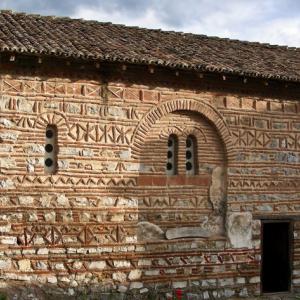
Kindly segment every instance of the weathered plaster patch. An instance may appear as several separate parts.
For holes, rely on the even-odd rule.
[[[224,196],[225,192],[224,181],[224,170],[222,167],[218,166],[213,169],[212,174],[212,181],[211,185],[209,189],[209,200],[212,206],[213,210],[220,211],[222,211],[222,209],[224,205]]]
[[[235,248],[251,248],[252,246],[252,214],[248,212],[235,212],[237,213],[232,213],[228,215],[227,222],[227,231],[228,237],[232,247]]]

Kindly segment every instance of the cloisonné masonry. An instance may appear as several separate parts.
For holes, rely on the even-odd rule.
[[[245,77],[238,73],[231,75],[216,72],[175,69],[131,62],[89,61],[74,59],[18,54],[0,47],[0,288],[12,296],[18,294],[19,299],[27,299],[31,287],[38,292],[41,300],[47,294],[65,294],[73,298],[86,293],[96,294],[115,293],[121,298],[126,293],[130,299],[144,299],[157,295],[170,300],[178,289],[192,299],[208,299],[256,296],[265,291],[261,278],[263,261],[262,229],[268,221],[288,222],[290,246],[290,277],[287,281],[289,292],[300,292],[299,236],[300,232],[300,122],[299,83],[288,74],[276,77],[276,68],[272,69],[273,81],[264,76]],[[243,47],[259,47],[260,51],[273,51],[285,57],[290,51],[243,43]],[[0,13],[0,23],[7,18],[7,13]],[[212,39],[212,44],[226,42]]]

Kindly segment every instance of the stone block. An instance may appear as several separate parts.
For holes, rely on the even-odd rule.
[[[248,291],[246,287],[245,287],[239,292],[239,296],[242,297],[248,297]]]
[[[34,201],[34,198],[30,196],[19,196],[19,204],[21,205],[28,206],[33,205]]]
[[[227,215],[227,234],[232,247],[235,248],[251,248],[252,246],[252,214],[248,212],[235,212]]]
[[[37,255],[48,255],[49,251],[47,248],[39,248],[37,251]]]
[[[115,272],[115,274],[114,272],[112,276],[113,280],[114,280],[118,282],[125,282],[127,278],[127,275],[123,272]]]
[[[0,236],[0,244],[5,245],[16,245],[17,243],[17,238],[13,236]]]
[[[63,194],[59,194],[61,195],[58,195],[56,201],[57,201],[57,205],[60,206],[64,207],[68,207],[70,206],[68,198]]]
[[[171,239],[185,238],[192,237],[204,237],[206,238],[211,236],[211,234],[208,230],[204,229],[201,227],[181,227],[177,228],[172,228],[167,230],[166,233],[166,238],[170,240]]]
[[[38,216],[36,212],[30,212],[26,213],[26,219],[30,222],[34,222],[38,221]]]
[[[157,270],[145,270],[145,276],[159,276],[160,272],[159,269],[155,269]]]
[[[75,202],[77,206],[81,206],[84,207],[89,206],[89,202],[87,198],[83,197],[76,197],[75,200]]]
[[[40,261],[36,263],[36,268],[40,270],[47,270],[48,269],[48,265],[44,262],[40,262]]]
[[[252,277],[249,279],[249,283],[260,283],[260,277],[258,276],[254,276],[256,277]]]
[[[29,154],[39,153],[43,154],[45,152],[44,147],[43,145],[37,144],[25,144],[24,147],[25,152],[27,152]]]
[[[122,285],[118,286],[117,292],[118,291],[120,293],[125,293],[127,290],[129,288],[123,285]]]
[[[0,158],[0,168],[9,169],[14,168],[16,167],[16,163],[14,159],[7,157],[2,157],[4,158]]]
[[[12,180],[8,179],[3,179],[5,180],[0,180],[0,188],[3,189],[13,189],[15,186],[14,182]]]
[[[94,115],[99,115],[100,111],[100,106],[95,104],[90,104],[86,106],[87,111],[87,115],[88,114],[93,116]]]
[[[4,153],[12,152],[14,148],[13,145],[9,145],[5,144],[7,145],[1,145],[0,143],[0,152],[6,152]]]
[[[66,111],[71,114],[80,114],[81,110],[81,104],[77,103],[79,104],[75,103],[68,103],[66,106]]]
[[[76,270],[80,270],[82,268],[83,264],[81,261],[75,261],[72,265],[72,267]]]
[[[63,263],[57,263],[53,265],[54,269],[57,270],[65,270],[65,267]]]
[[[94,270],[101,270],[106,268],[106,262],[104,261],[95,261],[91,262],[88,266],[88,269],[92,270],[96,269]]]
[[[48,276],[47,278],[47,282],[52,284],[56,284],[57,282],[57,277],[55,276]]]
[[[1,196],[0,199],[0,206],[8,206],[10,201],[10,198],[6,196]]]
[[[9,259],[2,260],[4,259],[0,260],[0,270],[7,270],[11,269],[12,265],[11,260]]]
[[[232,278],[221,278],[223,279],[218,279],[218,282],[220,286],[224,287],[228,286],[226,287],[234,285],[234,279]]]
[[[124,118],[126,117],[126,113],[121,107],[113,106],[109,106],[108,109],[108,115],[115,118]]]
[[[119,157],[124,160],[130,159],[131,157],[131,147],[130,149],[121,151],[119,153]]]
[[[235,293],[236,292],[232,289],[225,289],[224,292],[224,296],[227,298],[232,297]]]
[[[175,289],[179,289],[186,288],[187,286],[187,281],[176,281],[172,283],[172,287]]]
[[[54,212],[47,212],[49,213],[45,213],[44,216],[46,222],[55,222],[56,217],[56,213]]]
[[[137,233],[137,237],[139,241],[150,240],[160,240],[165,239],[165,235],[163,230],[158,226],[152,223],[148,222],[139,222],[138,225]]]
[[[5,141],[7,141],[5,140],[15,142],[18,138],[19,133],[14,131],[2,131],[4,132],[0,132],[0,141],[1,139]]]
[[[11,128],[15,126],[15,123],[11,120],[4,118],[0,118],[0,125],[1,125],[6,128]]]
[[[143,288],[141,289],[140,290],[140,294],[144,294],[148,292],[149,290],[147,288]]]
[[[69,210],[61,212],[61,216],[64,223],[69,223],[73,222],[73,215],[71,210]]]
[[[6,225],[2,224],[4,225],[0,225],[0,234],[6,233],[10,232],[11,228],[11,224],[4,224]]]
[[[137,280],[139,280],[141,278],[142,272],[141,270],[137,269],[133,270],[131,270],[128,276],[128,279],[132,281]]]
[[[131,291],[133,289],[139,289],[143,288],[143,283],[141,282],[131,282],[130,287]]]
[[[111,215],[110,220],[112,222],[120,222],[124,221],[124,214],[119,214],[113,213],[115,214]]]
[[[17,101],[17,105],[16,109],[20,111],[21,112],[29,113],[33,113],[33,108],[34,102],[32,101],[28,101],[27,99],[23,99],[19,98]]]
[[[123,260],[116,260],[113,262],[114,266],[114,267],[119,268],[127,268],[131,267],[131,263],[129,261]]]
[[[138,266],[151,266],[151,264],[152,264],[150,259],[139,259],[138,262]]]
[[[31,267],[31,263],[29,259],[21,259],[23,260],[19,260],[18,263],[18,267],[20,271],[24,272],[28,272],[32,271]]]

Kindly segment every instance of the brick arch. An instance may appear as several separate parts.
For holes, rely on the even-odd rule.
[[[38,116],[35,122],[35,127],[40,129],[44,129],[48,125],[55,125],[58,127],[62,127],[66,130],[70,129],[66,118],[63,113],[57,112],[51,112],[49,113],[43,113]]]
[[[170,128],[168,127],[169,128],[164,128],[160,131],[159,136],[163,138],[163,137],[167,138],[171,135],[181,136],[183,135],[185,131],[185,127],[181,128],[177,127],[179,126],[175,126]]]
[[[154,124],[160,119],[170,113],[177,111],[190,111],[198,113],[206,118],[209,122],[213,124],[222,140],[225,148],[226,156],[228,161],[231,161],[234,157],[235,151],[232,143],[232,139],[231,134],[227,125],[221,114],[213,107],[209,104],[191,99],[178,99],[176,100],[166,101],[150,110],[140,122],[135,131],[132,139],[133,143],[132,154],[134,158],[139,158],[144,145],[146,137],[148,133],[151,129]]]
[[[159,137],[168,137],[172,134],[174,134],[178,136],[183,136],[186,138],[190,135],[194,135],[198,133],[201,135],[205,143],[207,140],[207,138],[205,134],[201,128],[197,126],[195,127],[191,130],[189,128],[185,127],[179,128],[176,126],[173,128],[163,129],[160,133]]]

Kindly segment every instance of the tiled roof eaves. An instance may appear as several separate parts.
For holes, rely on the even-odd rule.
[[[247,77],[253,77],[285,81],[300,82],[300,48],[272,45],[253,42],[242,41],[184,33],[119,25],[59,17],[49,17],[19,13],[13,13],[9,11],[1,11],[2,20],[0,24],[8,26],[8,32],[0,32],[5,39],[0,39],[0,52],[20,53],[41,56],[52,56],[95,61],[101,61],[160,66],[173,69],[193,70],[199,72],[209,72],[225,74],[232,74]],[[64,44],[63,38],[58,38],[62,31],[74,30],[73,36],[68,40],[68,44]],[[96,37],[87,35],[88,40],[81,45],[80,35],[90,29],[95,31]],[[36,32],[32,23],[39,21],[46,23],[50,29],[44,29],[38,28]],[[139,34],[144,40],[140,47],[135,48],[140,37],[135,38],[135,34]],[[44,43],[40,45],[36,37],[41,30],[43,34],[41,38]],[[49,26],[55,21],[62,25],[59,29]],[[10,31],[15,25],[23,28],[19,31]],[[105,39],[109,33],[115,34],[109,41]],[[166,47],[163,43],[164,39],[169,43]],[[174,41],[174,52],[170,47]],[[157,43],[157,51],[152,48]],[[259,63],[252,66],[251,61]],[[248,62],[248,53],[252,60]],[[24,24],[29,26],[23,29]],[[207,54],[204,58],[202,53]],[[95,43],[95,50],[92,43]]]
[[[266,73],[256,72],[251,72],[242,70],[234,69],[220,68],[210,65],[199,65],[193,64],[179,63],[168,61],[159,60],[151,59],[149,60],[145,59],[141,59],[121,57],[110,55],[84,55],[81,53],[76,54],[59,51],[54,50],[50,52],[44,51],[46,50],[37,51],[34,49],[28,49],[13,47],[12,48],[6,47],[0,48],[0,52],[7,52],[25,54],[31,54],[41,56],[45,55],[46,56],[62,57],[67,58],[80,59],[92,61],[114,62],[135,64],[142,65],[156,66],[160,66],[172,69],[197,71],[198,72],[205,72],[236,75],[244,77],[260,78],[264,79],[285,81],[294,82],[300,82],[300,78],[296,76],[292,76],[276,75]]]

